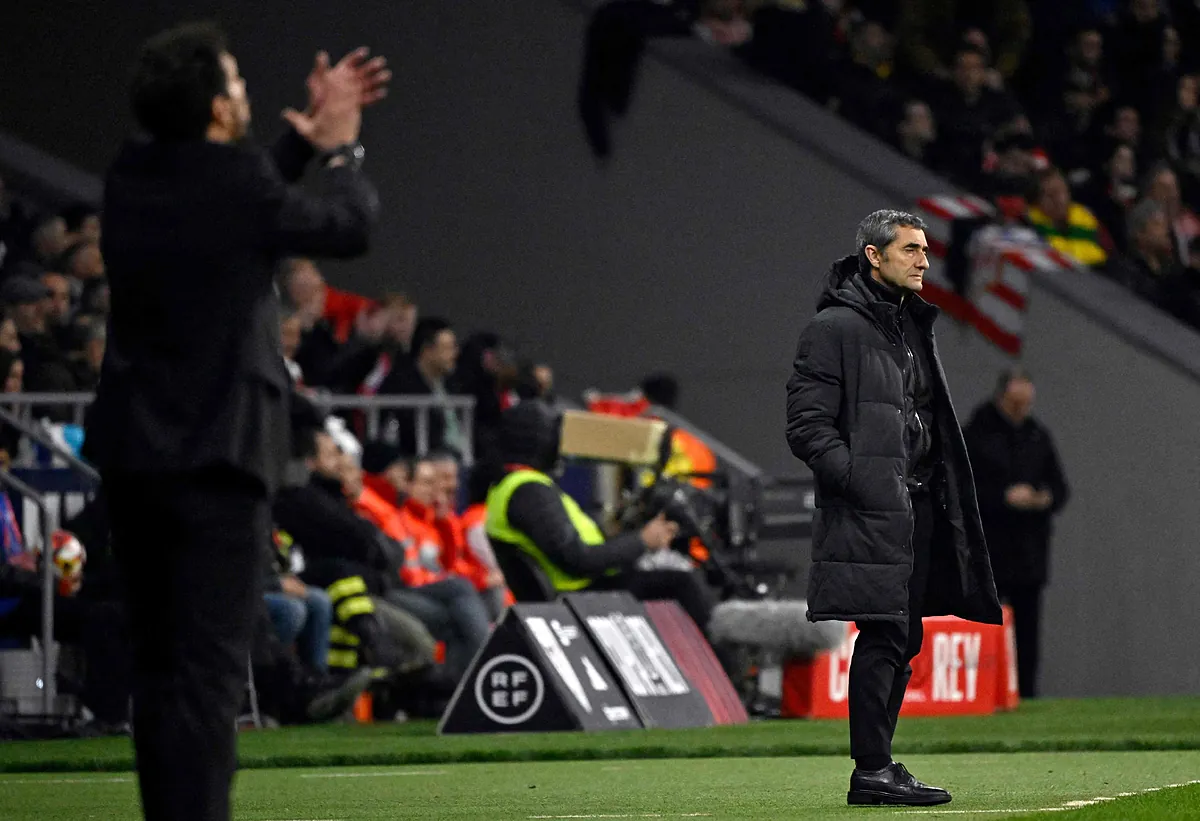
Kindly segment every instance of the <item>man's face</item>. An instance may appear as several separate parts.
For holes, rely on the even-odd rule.
[[[396,489],[398,494],[404,496],[409,495],[411,487],[411,478],[407,464],[403,461],[397,461],[388,466],[384,472],[384,476],[391,485]]]
[[[389,314],[385,334],[389,340],[406,346],[410,343],[417,320],[417,306],[410,304],[396,304],[387,308]]]
[[[1159,9],[1159,0],[1131,0],[1130,6],[1132,15],[1137,22],[1142,23],[1146,23],[1154,20],[1158,17]]]
[[[442,376],[446,376],[452,373],[456,366],[458,351],[457,339],[453,330],[446,329],[439,332],[426,347],[422,356],[435,372]]]
[[[871,21],[864,24],[854,38],[854,55],[857,62],[870,67],[874,67],[889,60],[892,53],[892,38],[888,31],[879,23]]]
[[[924,273],[929,268],[928,253],[928,245],[923,230],[904,226],[899,226],[894,240],[882,249],[868,245],[866,251],[873,268],[878,270],[878,278],[889,285],[909,291],[918,292],[922,290]]]
[[[0,324],[0,348],[15,354],[19,354],[21,350],[21,346],[17,326],[13,319],[9,318],[5,318]]]
[[[1103,37],[1099,31],[1094,29],[1082,32],[1079,36],[1078,46],[1079,64],[1091,68],[1099,65],[1103,55]]]
[[[42,283],[49,289],[49,294],[46,299],[46,316],[49,322],[56,325],[65,324],[70,313],[70,307],[71,299],[69,282],[63,275],[55,273],[47,273],[42,276]]]
[[[457,499],[459,487],[459,468],[455,461],[448,459],[435,463],[439,492],[452,501]]]
[[[976,96],[982,89],[986,79],[986,65],[982,55],[972,52],[963,52],[958,54],[955,63],[954,79],[957,86],[964,95],[970,97]]]
[[[61,217],[52,217],[39,224],[33,235],[34,249],[39,258],[45,261],[53,259],[65,251],[70,241],[65,222]]]
[[[325,284],[322,276],[314,264],[306,260],[292,262],[292,267],[286,282],[289,300],[294,307],[318,319],[324,310]]]
[[[363,471],[358,461],[348,453],[340,453],[340,473],[344,495],[351,499],[357,499],[363,493]]]
[[[1184,75],[1179,79],[1177,87],[1177,104],[1182,111],[1189,112],[1195,110],[1200,100],[1200,79],[1195,75]]]
[[[44,301],[17,304],[13,307],[12,314],[19,333],[38,334],[45,331],[46,323],[45,317],[46,305]]]
[[[1167,256],[1172,252],[1172,241],[1168,219],[1164,213],[1158,213],[1153,216],[1144,224],[1137,237],[1137,243],[1144,253],[1157,256]]]
[[[328,433],[319,432],[316,437],[316,454],[308,460],[308,467],[314,473],[324,478],[340,481],[342,468],[342,455],[334,440]]]
[[[1033,383],[1027,379],[1015,379],[1010,381],[1002,398],[1001,403],[1005,411],[1010,418],[1019,423],[1028,418],[1033,408],[1035,396],[1035,389]]]
[[[427,506],[432,506],[436,503],[439,492],[438,472],[434,463],[426,461],[419,461],[416,466],[409,487],[409,495],[414,501]]]
[[[245,81],[240,75],[236,59],[230,53],[223,53],[220,59],[226,78],[226,92],[213,99],[213,120],[222,128],[232,141],[239,141],[248,134],[251,118],[250,104],[247,95]]]
[[[913,101],[906,106],[904,119],[899,126],[900,136],[906,138],[911,137],[926,143],[933,142],[936,138],[936,130],[932,113],[928,105],[920,101]]]
[[[1181,196],[1177,176],[1171,169],[1162,169],[1153,179],[1146,195],[1160,204],[1167,210],[1169,219],[1179,212],[1181,204]]]
[[[1136,176],[1136,158],[1131,148],[1127,146],[1120,146],[1114,153],[1111,161],[1110,172],[1113,179],[1119,181],[1132,181]]]
[[[1055,174],[1043,181],[1038,203],[1042,211],[1054,222],[1061,222],[1067,219],[1070,202],[1070,192],[1065,178],[1059,174]]]
[[[1111,130],[1113,138],[1122,142],[1136,143],[1140,138],[1141,131],[1140,124],[1140,116],[1137,110],[1130,106],[1123,106],[1117,110]]]
[[[283,318],[280,328],[281,334],[281,345],[283,356],[290,360],[294,358],[301,341],[302,329],[300,318],[294,314]]]
[[[3,393],[20,393],[23,389],[23,382],[24,366],[22,360],[15,360],[12,364],[9,372],[6,377],[3,388]]]

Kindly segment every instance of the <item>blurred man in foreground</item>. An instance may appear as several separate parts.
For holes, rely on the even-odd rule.
[[[133,72],[132,109],[147,138],[131,140],[106,175],[102,243],[111,289],[111,331],[96,399],[89,414],[86,456],[100,467],[109,504],[113,546],[126,580],[133,645],[134,738],[143,811],[150,821],[223,821],[230,817],[230,792],[236,761],[234,721],[241,700],[259,594],[259,562],[271,531],[270,502],[289,450],[288,377],[280,350],[278,302],[272,278],[281,257],[299,254],[348,257],[364,253],[378,207],[377,194],[361,172],[361,108],[381,96],[388,78],[381,60],[369,62],[360,50],[331,67],[322,53],[308,79],[308,110],[283,112],[290,128],[271,153],[245,145],[251,119],[246,85],[220,31],[208,25],[186,25],[158,34],[144,45]],[[293,185],[315,157],[324,186],[321,198]]]

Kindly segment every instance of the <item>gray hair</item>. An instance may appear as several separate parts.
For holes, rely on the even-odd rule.
[[[872,269],[865,252],[866,246],[871,245],[881,250],[896,240],[898,227],[907,227],[925,231],[927,227],[924,221],[916,215],[898,210],[882,209],[869,214],[859,225],[856,234],[856,244],[859,268],[863,273]]]
[[[1130,211],[1127,217],[1127,236],[1132,241],[1146,226],[1152,220],[1160,216],[1165,216],[1165,210],[1159,202],[1147,198],[1139,201]]]

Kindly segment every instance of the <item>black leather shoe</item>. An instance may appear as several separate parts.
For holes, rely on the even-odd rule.
[[[856,768],[852,774],[847,799],[849,805],[889,805],[928,806],[944,804],[951,802],[951,795],[944,789],[929,786],[915,779],[902,764],[894,763],[878,771],[863,771]]]

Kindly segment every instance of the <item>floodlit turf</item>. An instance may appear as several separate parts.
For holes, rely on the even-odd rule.
[[[847,808],[844,802],[850,763],[842,757],[466,764],[397,768],[252,770],[239,775],[236,818],[242,821],[373,821],[387,819],[482,819],[497,821],[557,818],[711,818],[715,821],[805,819],[809,821],[898,817],[892,809]],[[1030,818],[1064,818],[1073,821],[1156,821],[1200,817],[1200,793],[1194,788],[1172,789],[1070,812],[1045,813],[1073,803],[1145,790],[1200,778],[1200,752],[1112,752],[905,756],[904,761],[920,778],[947,786],[957,798],[942,810],[973,811],[966,818],[1024,818],[1024,810],[1043,810]],[[93,774],[72,775],[0,775],[0,816],[9,821],[102,820],[137,818],[136,790],[131,775]],[[907,812],[917,818],[962,818],[961,812]]]
[[[242,733],[239,758],[244,768],[438,764],[442,763],[741,756],[846,755],[848,748],[846,721],[763,721],[741,726],[677,731],[644,731],[436,737],[432,723],[364,726],[337,725]],[[1014,713],[980,717],[901,719],[896,741],[897,754],[1123,750],[1200,750],[1200,697],[1132,699],[1048,700],[1027,703]],[[0,772],[75,771],[121,771],[132,767],[131,746],[127,738],[0,744]]]

